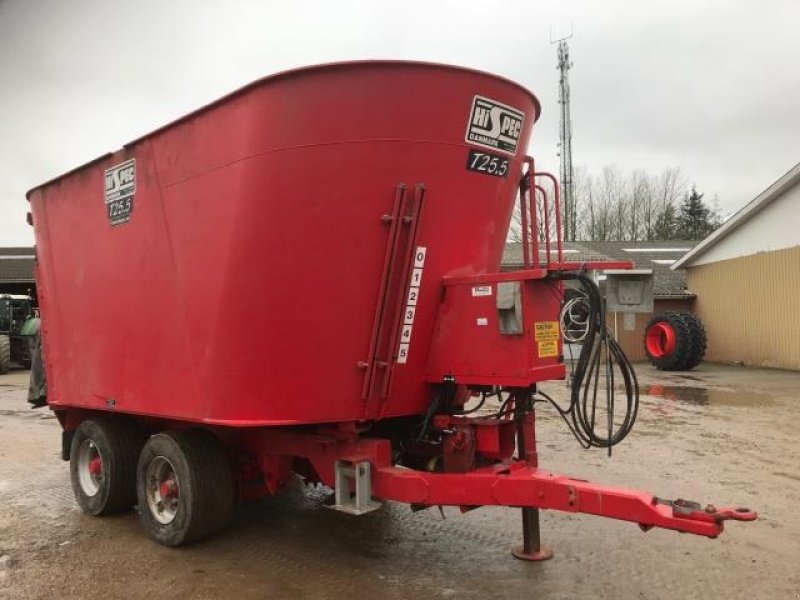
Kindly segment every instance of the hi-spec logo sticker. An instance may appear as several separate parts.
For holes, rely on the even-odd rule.
[[[502,151],[512,155],[516,154],[517,146],[522,129],[524,114],[518,110],[490,99],[476,95],[473,100],[465,139],[468,143]]]
[[[135,158],[105,170],[105,203],[110,224],[114,226],[128,222],[133,211],[135,191],[136,173]]]

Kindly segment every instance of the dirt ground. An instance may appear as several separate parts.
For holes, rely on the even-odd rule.
[[[520,540],[519,510],[486,507],[463,515],[456,510],[411,512],[406,506],[391,504],[360,518],[323,509],[326,492],[295,486],[281,496],[240,508],[231,526],[211,540],[179,549],[160,547],[145,535],[134,512],[110,518],[90,518],[79,512],[70,489],[68,464],[59,460],[60,426],[47,409],[31,410],[26,403],[27,371],[0,376],[0,598],[357,598],[579,598],[800,598],[800,479],[800,373],[704,365],[689,374],[663,374],[641,364],[637,368],[645,394],[636,428],[609,460],[601,450],[581,451],[549,408],[538,409],[540,463],[546,469],[596,481],[647,490],[665,498],[685,498],[722,505],[748,506],[760,512],[757,523],[730,523],[722,537],[713,540],[659,530],[643,533],[636,525],[589,516],[542,512],[543,540],[555,550],[555,559],[537,565],[514,560],[508,550]],[[542,388],[564,399],[563,383],[555,382]]]

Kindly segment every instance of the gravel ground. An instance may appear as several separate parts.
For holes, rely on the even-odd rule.
[[[634,525],[591,516],[542,512],[543,540],[555,550],[555,559],[533,565],[510,558],[509,550],[520,538],[518,510],[487,507],[462,515],[456,510],[411,512],[405,505],[388,504],[375,513],[356,518],[322,509],[326,492],[294,486],[281,496],[241,507],[230,527],[211,540],[179,549],[160,547],[145,535],[134,512],[107,518],[90,518],[78,511],[70,489],[68,465],[59,459],[59,424],[46,409],[30,410],[25,402],[28,372],[18,371],[0,377],[0,598],[356,598],[578,598],[800,598],[800,518],[793,504],[800,501],[800,446],[795,423],[800,415],[800,373],[704,365],[689,374],[663,374],[641,364],[637,368],[645,393],[637,427],[609,460],[601,450],[581,451],[548,408],[538,410],[540,464],[546,469],[600,482],[648,490],[660,496],[751,507],[761,515],[757,523],[732,523],[717,541],[655,529],[645,534]],[[543,389],[564,399],[563,384],[555,382]]]

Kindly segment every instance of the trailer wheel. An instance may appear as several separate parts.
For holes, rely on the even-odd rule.
[[[10,369],[11,360],[10,341],[9,335],[0,335],[0,374],[6,374]]]
[[[684,369],[684,365],[688,363],[689,354],[691,349],[691,332],[689,324],[677,313],[669,312],[656,315],[650,319],[645,329],[645,352],[652,364],[658,369],[671,371]]]
[[[159,543],[169,546],[176,546],[201,539],[215,533],[226,523],[232,512],[234,501],[233,479],[227,453],[218,439],[210,433],[202,430],[160,433],[150,438],[142,450],[137,470],[137,493],[141,522],[150,535]]]
[[[83,421],[76,430],[73,436],[70,449],[70,473],[73,492],[80,507],[85,513],[95,516],[114,514],[131,508],[136,502],[135,483],[137,460],[145,439],[135,424],[109,417]]]

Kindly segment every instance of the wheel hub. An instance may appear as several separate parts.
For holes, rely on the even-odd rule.
[[[646,331],[645,343],[647,351],[651,357],[658,358],[662,358],[668,356],[674,351],[676,343],[676,338],[675,331],[671,325],[665,322],[661,321],[651,324]]]
[[[89,462],[88,467],[89,473],[93,475],[100,475],[102,472],[102,462],[99,456],[94,458]]]
[[[180,487],[177,475],[171,462],[165,456],[156,456],[148,466],[146,475],[147,489],[146,495],[148,507],[154,518],[161,524],[168,524],[174,520],[179,508]]]
[[[86,439],[82,441],[78,451],[78,478],[81,489],[87,496],[92,497],[98,493],[102,484],[104,477],[102,456],[93,440]]]

